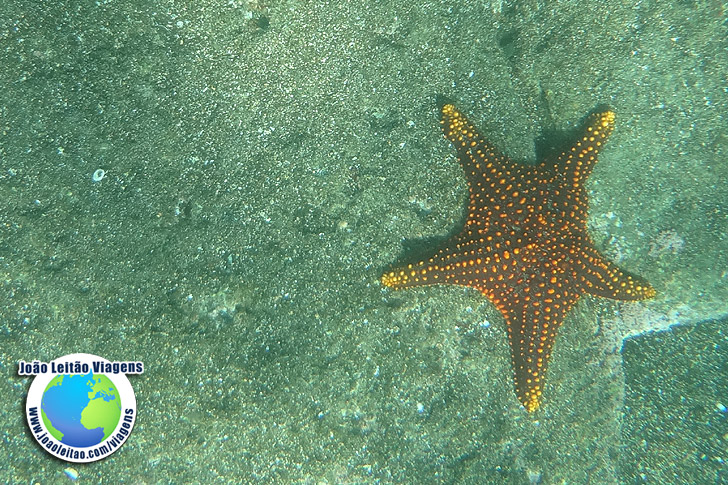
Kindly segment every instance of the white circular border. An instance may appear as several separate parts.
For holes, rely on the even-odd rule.
[[[108,438],[97,445],[89,447],[75,447],[64,444],[51,435],[46,426],[42,416],[41,405],[43,394],[50,381],[58,375],[80,375],[75,373],[52,373],[49,369],[48,373],[36,375],[29,389],[26,401],[26,419],[28,423],[30,433],[38,443],[40,447],[50,454],[64,461],[76,463],[88,463],[104,459],[118,450],[125,442],[132,432],[136,419],[137,411],[135,394],[127,375],[121,372],[117,374],[102,372],[98,374],[107,376],[113,383],[118,391],[121,404],[121,412],[118,425]],[[101,456],[87,456],[91,450],[102,445],[117,434],[125,423],[125,413],[126,409],[132,409],[131,420],[128,431],[119,444],[110,452]],[[89,364],[89,371],[93,373],[93,362],[101,361],[105,363],[111,363],[107,359],[91,354],[78,353],[66,355],[51,362],[58,363],[78,362]],[[39,441],[32,429],[30,407],[37,407],[38,411],[37,418],[42,429],[47,435],[52,444],[59,444],[59,451],[55,452]],[[74,451],[83,451],[87,454],[83,459],[60,455],[61,447]]]

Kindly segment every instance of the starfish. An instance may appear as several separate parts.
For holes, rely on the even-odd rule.
[[[586,120],[580,137],[564,152],[554,159],[547,159],[535,166],[513,161],[497,151],[452,104],[442,106],[442,126],[445,136],[454,146],[468,182],[470,195],[465,225],[461,232],[449,240],[428,259],[396,266],[381,276],[383,286],[395,289],[438,284],[461,285],[477,289],[497,307],[505,319],[512,357],[514,383],[517,397],[529,413],[540,408],[547,366],[558,329],[569,311],[584,293],[619,300],[639,300],[653,297],[657,293],[646,280],[622,270],[604,258],[596,249],[587,231],[588,200],[584,184],[597,161],[597,155],[614,128],[615,115],[611,110],[593,114]]]

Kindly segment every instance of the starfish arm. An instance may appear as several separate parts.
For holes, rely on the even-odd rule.
[[[656,295],[656,291],[645,279],[622,270],[612,263],[606,260],[592,247],[582,248],[577,264],[581,265],[579,275],[585,292],[596,296],[619,300],[641,300],[651,298]]]
[[[490,258],[483,255],[481,249],[465,236],[461,234],[451,240],[427,260],[396,266],[382,275],[381,281],[384,286],[396,289],[439,284],[452,284],[473,287],[482,292],[485,287],[489,272],[486,265],[490,262]]]
[[[597,160],[597,155],[614,129],[615,113],[609,110],[604,112],[592,114],[586,120],[581,137],[565,152],[558,158],[557,168],[561,174],[566,176],[575,186],[582,184],[591,173]],[[543,162],[541,166],[545,166],[548,162]]]
[[[441,125],[446,138],[450,141],[457,150],[458,158],[465,172],[466,177],[471,187],[477,187],[483,184],[490,184],[492,178],[500,177],[512,163],[481,136],[474,125],[459,111],[452,104],[447,104],[442,107],[442,114]]]
[[[413,287],[447,283],[448,277],[445,273],[445,268],[438,265],[431,260],[423,260],[416,263],[410,263],[392,268],[381,275],[381,282],[383,286],[396,290],[400,289]]]
[[[571,285],[561,275],[556,284],[550,282],[553,277],[542,274],[534,276],[522,287],[529,290],[521,293],[513,291],[500,297],[496,296],[491,298],[504,316],[507,327],[513,366],[513,378],[517,397],[529,413],[539,409],[544,386],[546,370],[558,329],[563,322],[567,313],[579,299],[580,294],[579,290],[569,289]]]

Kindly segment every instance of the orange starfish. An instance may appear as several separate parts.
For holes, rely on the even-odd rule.
[[[455,147],[469,184],[470,194],[467,218],[464,229],[427,260],[401,265],[385,273],[381,279],[384,286],[395,289],[434,284],[462,285],[477,289],[492,301],[505,317],[511,350],[516,394],[527,411],[532,412],[540,407],[547,365],[557,332],[567,313],[584,293],[620,300],[639,300],[653,297],[656,293],[647,281],[620,269],[600,255],[587,232],[588,201],[584,183],[596,163],[598,153],[613,130],[615,117],[612,111],[593,114],[587,120],[582,134],[570,148],[554,160],[545,160],[536,166],[515,162],[499,153],[452,104],[442,107],[442,124],[445,135]]]

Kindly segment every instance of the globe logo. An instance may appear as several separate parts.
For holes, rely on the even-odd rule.
[[[35,361],[19,361],[18,372],[21,376],[34,376],[26,402],[26,417],[31,433],[40,446],[53,455],[68,462],[85,463],[100,460],[117,451],[129,437],[136,419],[136,398],[127,374],[142,374],[144,370],[143,363],[138,361],[111,362],[96,355],[78,353],[65,356],[50,362]]]
[[[88,447],[97,445],[109,437],[118,425],[121,414],[121,403],[118,390],[106,375],[94,375],[90,372],[86,375],[75,375],[61,374],[53,378],[44,391],[41,403],[42,418],[49,433],[63,444],[75,447]]]

